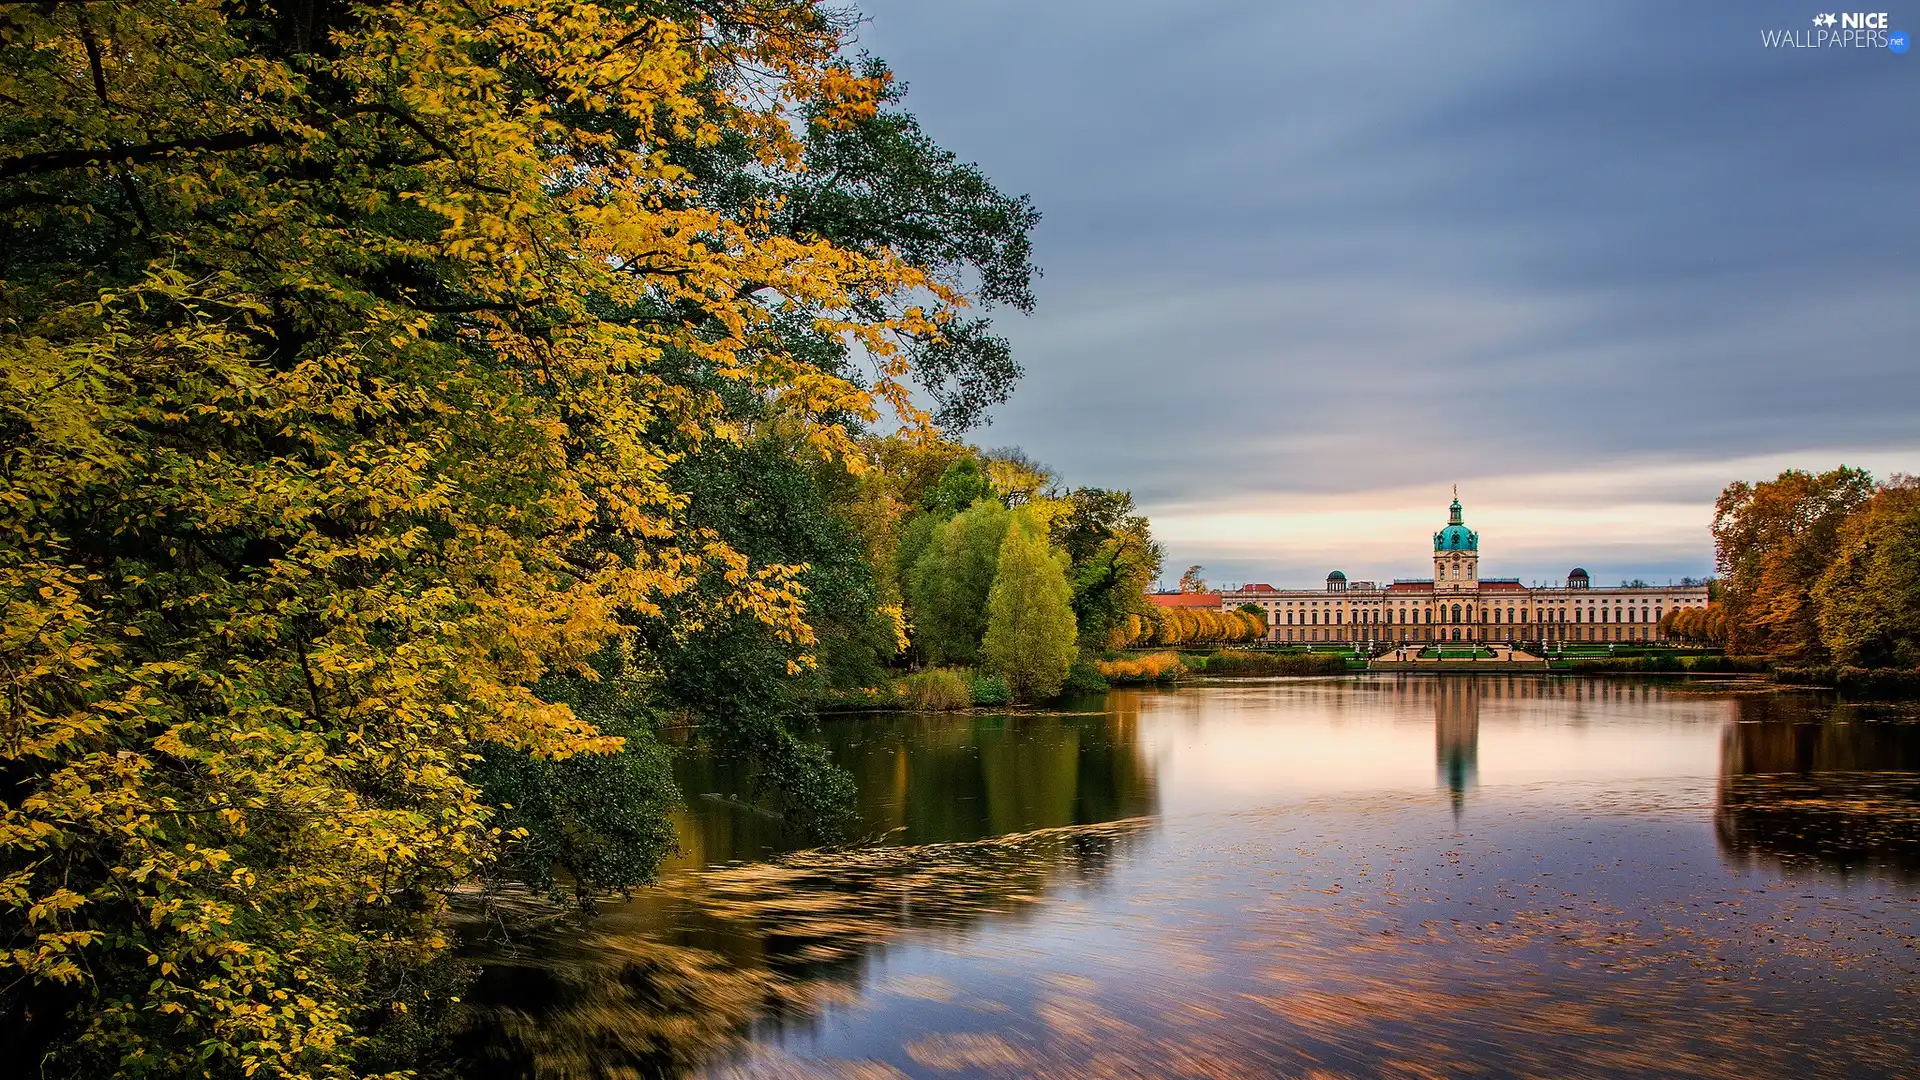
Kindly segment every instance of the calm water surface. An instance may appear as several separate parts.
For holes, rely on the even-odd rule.
[[[875,842],[844,851],[795,853],[777,818],[738,799],[738,779],[689,754],[682,854],[665,883],[594,921],[500,957],[478,987],[476,1056],[485,1075],[782,1077],[1920,1076],[1920,728],[1910,711],[1853,709],[1817,697],[1665,683],[1518,677],[1226,681],[1174,691],[1116,691],[1074,713],[883,717],[832,721],[821,735],[860,782],[862,823]]]

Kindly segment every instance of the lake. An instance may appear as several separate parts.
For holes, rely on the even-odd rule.
[[[869,716],[828,721],[819,735],[858,780],[864,845],[796,854],[777,817],[743,799],[739,778],[692,751],[683,762],[682,852],[661,883],[581,926],[567,923],[494,955],[473,994],[472,1073],[485,1076],[968,1077],[1920,1076],[1920,725],[1911,709],[1854,707],[1755,686],[1616,679],[1403,676],[1220,681],[1166,690],[1118,690],[1060,712]]]

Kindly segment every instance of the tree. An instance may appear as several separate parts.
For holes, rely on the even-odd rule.
[[[994,494],[992,482],[976,456],[967,453],[948,466],[932,489],[923,498],[922,505],[927,511],[943,517],[951,516]]]
[[[1185,593],[1198,593],[1208,591],[1208,583],[1201,575],[1203,567],[1197,564],[1188,567],[1179,581],[1179,591]]]
[[[1135,512],[1131,493],[1093,488],[1078,488],[1067,494],[1064,511],[1053,520],[1051,538],[1069,557],[1074,609],[1083,651],[1120,647],[1128,640],[1124,628],[1129,617],[1143,614],[1149,606],[1143,592],[1160,572],[1163,552],[1151,537],[1147,519]]]
[[[987,626],[987,599],[997,574],[999,553],[1013,515],[994,499],[984,498],[935,528],[924,553],[917,559],[909,579],[908,595],[915,634],[914,645],[927,662],[972,665],[979,661],[981,640]]]
[[[805,125],[804,170],[766,174],[746,138],[683,155],[693,169],[713,168],[717,183],[702,186],[731,192],[730,211],[771,207],[774,226],[795,239],[823,239],[841,249],[896,257],[942,281],[971,277],[973,310],[1031,312],[1034,303],[1031,234],[1041,218],[1028,196],[1001,193],[976,165],[962,162],[927,136],[912,115],[898,108],[905,93],[879,58],[865,57],[845,74],[874,89],[872,108],[850,116],[828,96],[809,103]],[[989,409],[1006,400],[1022,373],[1005,338],[995,332],[988,314],[950,318],[937,329],[926,327],[902,333],[909,369],[934,406],[932,420],[948,433],[962,432],[986,422]]]
[[[1027,507],[1034,510],[1033,517],[1044,526],[1051,526],[1052,507],[1042,509],[1038,504],[1057,503],[1060,498],[1058,480],[1051,468],[1033,459],[1018,447],[1003,447],[988,452],[985,456],[985,468],[991,479],[993,492],[1008,508]]]
[[[525,861],[619,876],[643,871],[596,845],[553,860],[539,846],[575,830],[645,839],[665,794],[647,763],[649,715],[585,691],[606,672],[694,703],[710,734],[761,758],[806,807],[832,805],[835,776],[786,726],[781,683],[814,662],[807,566],[697,522],[681,462],[772,430],[808,460],[858,460],[862,427],[888,412],[915,428],[914,378],[958,424],[998,397],[1018,369],[949,282],[978,267],[984,296],[1021,306],[1031,214],[931,149],[890,102],[885,72],[839,60],[847,22],[821,7],[728,0],[638,8],[579,0],[257,5],[188,0],[126,2],[6,6],[0,38],[0,388],[1,667],[14,673],[0,797],[0,1013],[55,1018],[15,1051],[50,1075],[340,1077],[383,1069],[379,1040],[447,1003],[423,971],[446,953],[445,895],[515,849],[502,824],[526,827]],[[617,821],[581,799],[599,782],[651,809]],[[862,162],[866,147],[901,167],[892,178],[807,168],[810,161]],[[505,819],[477,769],[530,800]]]
[[[1836,552],[1840,527],[1850,513],[1874,494],[1873,478],[1864,471],[1843,466],[1820,476],[1791,469],[1770,482],[1730,484],[1717,500],[1713,530],[1730,649],[1762,653],[1789,663],[1816,663],[1826,659],[1812,591]]]
[[[1897,476],[1841,525],[1835,557],[1814,589],[1822,640],[1837,664],[1865,667],[1920,667],[1920,481]]]
[[[1077,630],[1071,607],[1065,556],[1051,551],[1042,528],[1027,515],[1016,514],[1003,539],[998,558],[999,567],[987,602],[988,621],[982,649],[988,666],[1003,676],[1016,700],[1041,700],[1057,696],[1075,659]]]

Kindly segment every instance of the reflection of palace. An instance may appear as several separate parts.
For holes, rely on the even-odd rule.
[[[1465,791],[1477,782],[1477,747],[1479,731],[1479,681],[1472,679],[1438,681],[1435,694],[1436,752],[1439,782],[1449,790],[1454,811],[1458,812],[1463,807]]]
[[[1433,536],[1432,579],[1400,579],[1381,587],[1370,581],[1349,581],[1341,570],[1329,573],[1324,590],[1279,590],[1262,583],[1219,594],[1173,594],[1156,602],[1189,604],[1204,598],[1204,605],[1230,611],[1248,603],[1262,607],[1269,617],[1269,640],[1285,642],[1420,642],[1443,641],[1552,642],[1640,642],[1661,640],[1656,624],[1671,609],[1707,606],[1706,586],[1593,588],[1585,569],[1572,569],[1562,587],[1526,587],[1517,579],[1481,577],[1477,533],[1464,525],[1461,502],[1455,497],[1447,525]]]

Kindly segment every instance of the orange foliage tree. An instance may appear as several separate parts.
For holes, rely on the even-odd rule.
[[[1838,549],[1842,522],[1874,494],[1874,482],[1867,472],[1843,466],[1819,475],[1791,469],[1771,481],[1731,483],[1719,496],[1712,528],[1726,620],[1727,647],[1734,651],[1764,655],[1788,663],[1815,663],[1826,658],[1813,591]]]

